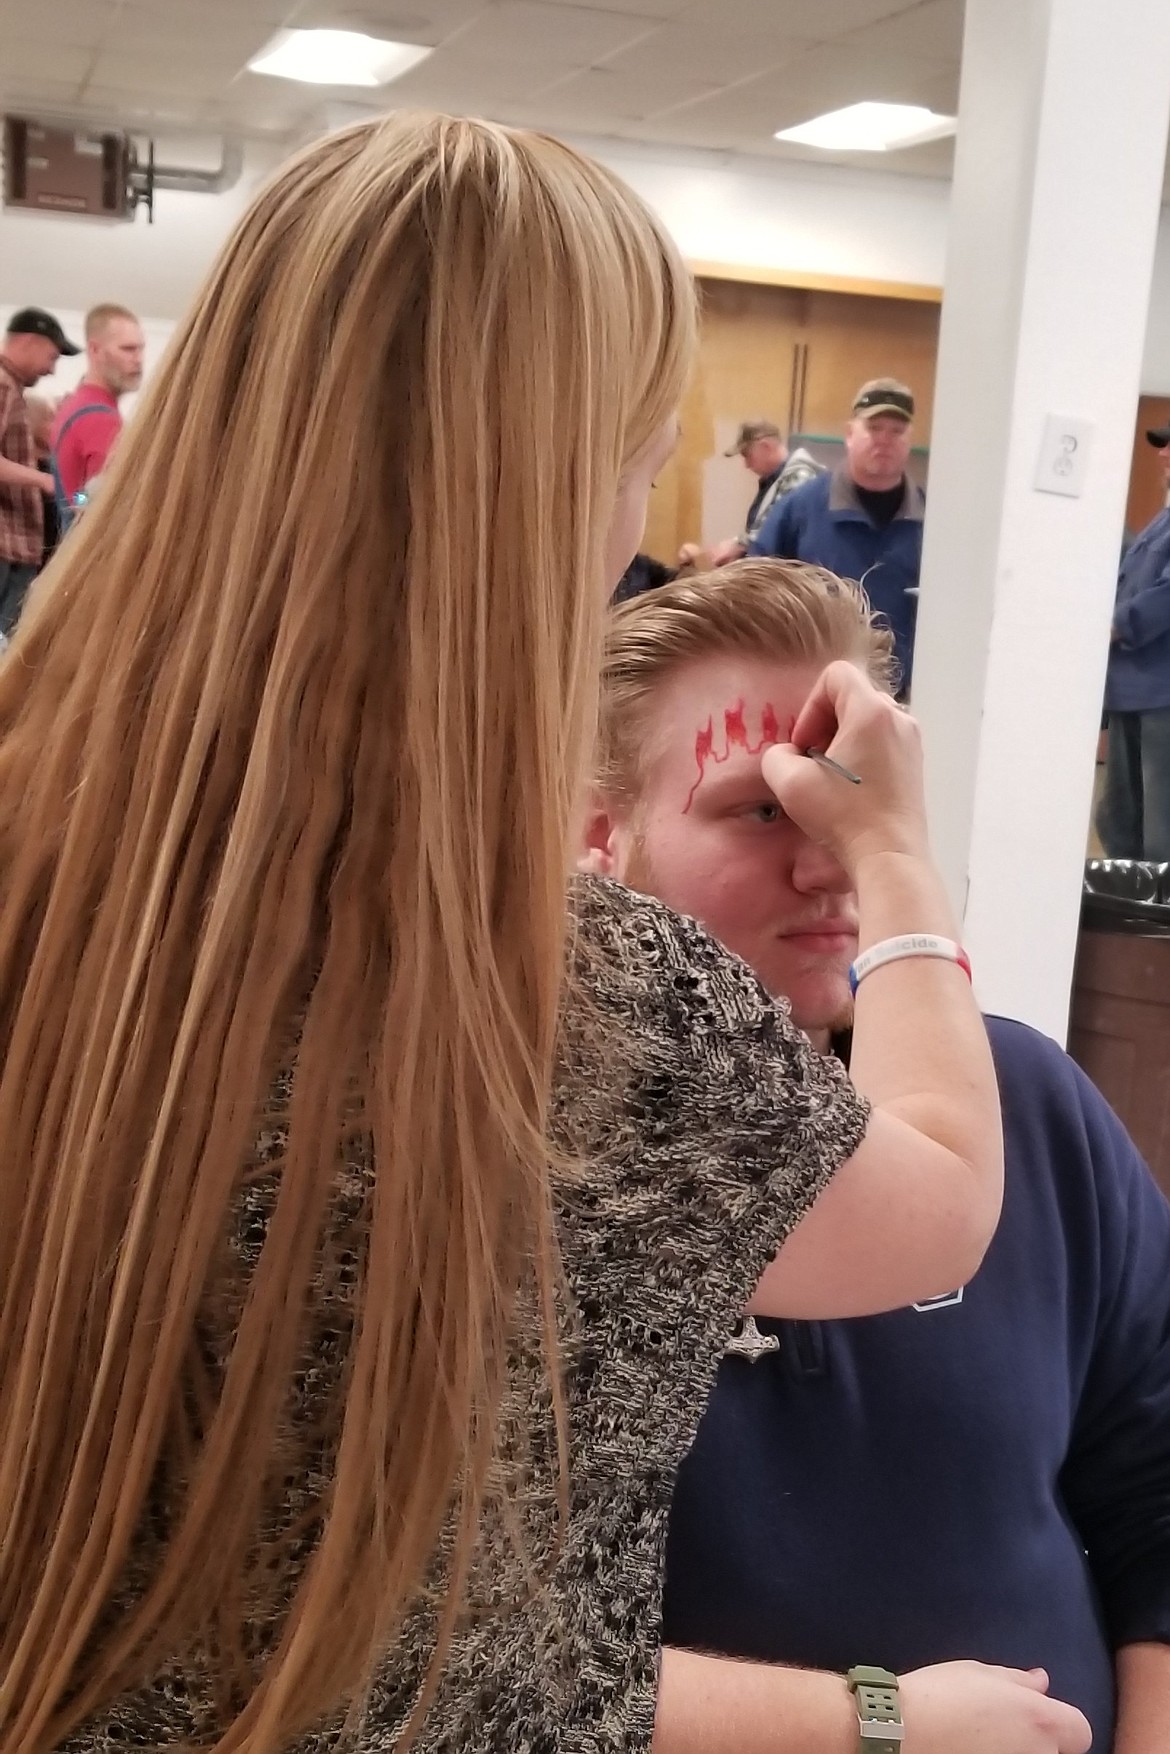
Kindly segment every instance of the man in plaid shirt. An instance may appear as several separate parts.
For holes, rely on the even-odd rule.
[[[46,311],[28,307],[12,315],[0,354],[0,634],[7,638],[16,625],[43,552],[44,528],[44,500],[54,494],[53,476],[37,469],[35,445],[23,393],[54,370],[60,355],[75,355],[81,350],[67,339],[58,322]]]

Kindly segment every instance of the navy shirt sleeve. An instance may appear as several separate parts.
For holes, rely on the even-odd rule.
[[[1095,1334],[1068,1457],[1061,1482],[1069,1512],[1086,1548],[1113,1647],[1139,1641],[1170,1642],[1170,1208],[1123,1127],[1093,1085],[1069,1062],[1073,1096],[1080,1108],[1096,1191],[1099,1220],[1099,1285]]]
[[[1121,644],[1130,647],[1140,647],[1170,632],[1170,562],[1168,562],[1147,585],[1119,603],[1114,614],[1114,629]]]

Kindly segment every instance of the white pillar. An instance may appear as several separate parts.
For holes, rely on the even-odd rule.
[[[935,849],[961,906],[982,1004],[1065,1039],[1097,736],[1170,118],[1170,4],[1165,0],[967,0],[960,111],[934,417],[914,694],[926,741],[928,798]],[[1036,490],[1050,416],[1052,444],[1072,454],[1077,498]]]

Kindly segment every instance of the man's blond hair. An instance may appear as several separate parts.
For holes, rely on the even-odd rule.
[[[893,691],[893,637],[876,619],[862,588],[816,566],[754,557],[647,592],[614,609],[608,625],[602,683],[598,783],[605,796],[617,804],[635,804],[644,778],[655,701],[664,683],[687,663],[716,654],[761,657],[781,663],[825,665],[840,658],[859,664],[879,687]]]
[[[118,303],[102,303],[92,308],[85,316],[85,338],[88,343],[100,337],[114,320],[124,319],[137,323],[139,320],[133,311]]]

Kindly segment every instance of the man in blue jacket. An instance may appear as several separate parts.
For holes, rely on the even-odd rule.
[[[1170,509],[1163,509],[1129,546],[1121,563],[1113,621],[1105,697],[1109,734],[1105,787],[1097,826],[1106,852],[1111,857],[1170,861]],[[1147,440],[1158,449],[1165,481],[1170,487],[1170,427],[1148,431]]]
[[[915,402],[908,386],[886,377],[864,384],[856,394],[844,436],[845,460],[833,472],[819,476],[777,503],[748,547],[749,554],[807,561],[863,585],[876,612],[883,617],[893,633],[901,690],[910,689],[925,508],[925,493],[907,476]]]
[[[749,1321],[727,1350],[693,1449],[676,1482],[666,1567],[660,1722],[654,1753],[889,1754],[884,1739],[862,1738],[846,1677],[859,1664],[889,1670],[888,1701],[904,1718],[904,1754],[1163,1754],[1170,1745],[1170,1209],[1106,1102],[1055,1043],[1020,1024],[988,1020],[1003,1104],[1007,1171],[1002,1222],[978,1275],[951,1295],[881,1316],[822,1323]],[[588,868],[626,881],[700,920],[751,965],[822,1051],[848,1055],[849,966],[857,951],[857,910],[847,873],[785,818],[759,772],[762,748],[789,731],[826,661],[845,658],[882,675],[883,647],[854,598],[808,570],[744,560],[705,580],[679,581],[613,617],[601,719],[605,779],[588,826]]]

